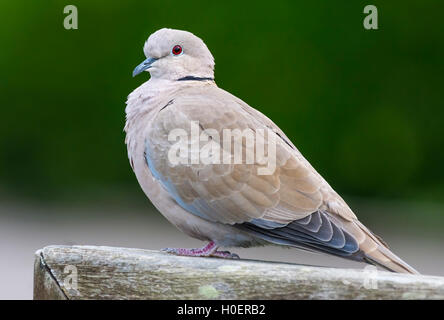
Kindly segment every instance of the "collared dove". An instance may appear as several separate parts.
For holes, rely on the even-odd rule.
[[[131,166],[143,190],[154,205],[170,222],[187,235],[210,243],[201,249],[168,248],[163,250],[177,255],[198,256],[212,256],[224,258],[239,258],[228,251],[218,251],[218,247],[246,247],[270,244],[294,247],[306,250],[325,253],[381,266],[391,271],[405,273],[418,273],[414,269],[390,251],[385,243],[360,222],[346,203],[315,170],[278,126],[267,117],[238,98],[218,87],[214,80],[214,58],[202,40],[189,32],[164,28],[150,35],[143,48],[147,59],[135,68],[133,76],[145,71],[150,72],[150,79],[132,92],[127,99],[125,131],[128,154]],[[275,144],[274,170],[262,175],[259,171],[269,164],[258,158],[248,162],[244,158],[240,163],[221,161],[192,161],[193,155],[185,154],[180,161],[171,161],[173,148],[177,146],[177,139],[171,139],[170,133],[177,130],[188,137],[193,135],[193,123],[197,129],[200,137],[204,136],[215,145],[222,145],[223,130],[248,130],[257,134],[253,136],[258,148]],[[244,153],[252,150],[243,136],[238,144]],[[235,147],[225,148],[225,143],[221,149],[229,156],[225,159],[233,160]],[[196,141],[184,139],[181,147],[189,146]],[[271,162],[271,149],[261,158]]]

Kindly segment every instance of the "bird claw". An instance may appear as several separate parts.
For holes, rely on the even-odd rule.
[[[241,259],[237,254],[226,251],[217,251],[215,245],[209,245],[203,248],[190,249],[182,248],[164,248],[160,251],[181,256],[204,257],[215,257],[227,259]]]
[[[228,251],[216,251],[210,256],[217,257],[227,259],[236,259],[234,260],[240,259],[239,255],[232,253]]]
[[[174,254],[176,254],[176,250],[178,249],[174,248],[162,248],[161,251],[164,252]]]
[[[164,248],[160,251],[164,252],[180,256],[184,256],[201,257],[207,257],[211,255],[211,252],[206,251],[198,248],[194,249],[180,248]]]

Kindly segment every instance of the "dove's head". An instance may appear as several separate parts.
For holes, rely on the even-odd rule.
[[[214,58],[203,41],[191,33],[186,31],[163,28],[150,35],[144,46],[144,52],[147,59],[135,68],[133,72],[133,77],[144,71],[150,72],[151,77],[172,80],[178,80],[185,77],[214,78]]]

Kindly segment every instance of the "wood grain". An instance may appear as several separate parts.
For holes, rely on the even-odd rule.
[[[157,251],[126,248],[83,246],[48,246],[36,252],[34,272],[34,299],[444,299],[444,277],[398,274],[377,270],[371,267],[364,269],[341,269],[249,260],[228,260],[213,258],[180,257]]]

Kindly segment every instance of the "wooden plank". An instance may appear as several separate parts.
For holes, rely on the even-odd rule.
[[[51,299],[64,300],[68,299],[60,287],[52,274],[51,270],[46,264],[42,256],[41,250],[39,250],[35,253],[34,270],[34,283],[33,296],[34,300],[49,300]]]
[[[371,266],[362,270],[330,268],[248,260],[228,260],[213,258],[180,257],[158,251],[124,248],[84,246],[50,246],[36,252],[35,265],[34,298],[39,299],[444,299],[444,277],[398,274],[377,270]]]

